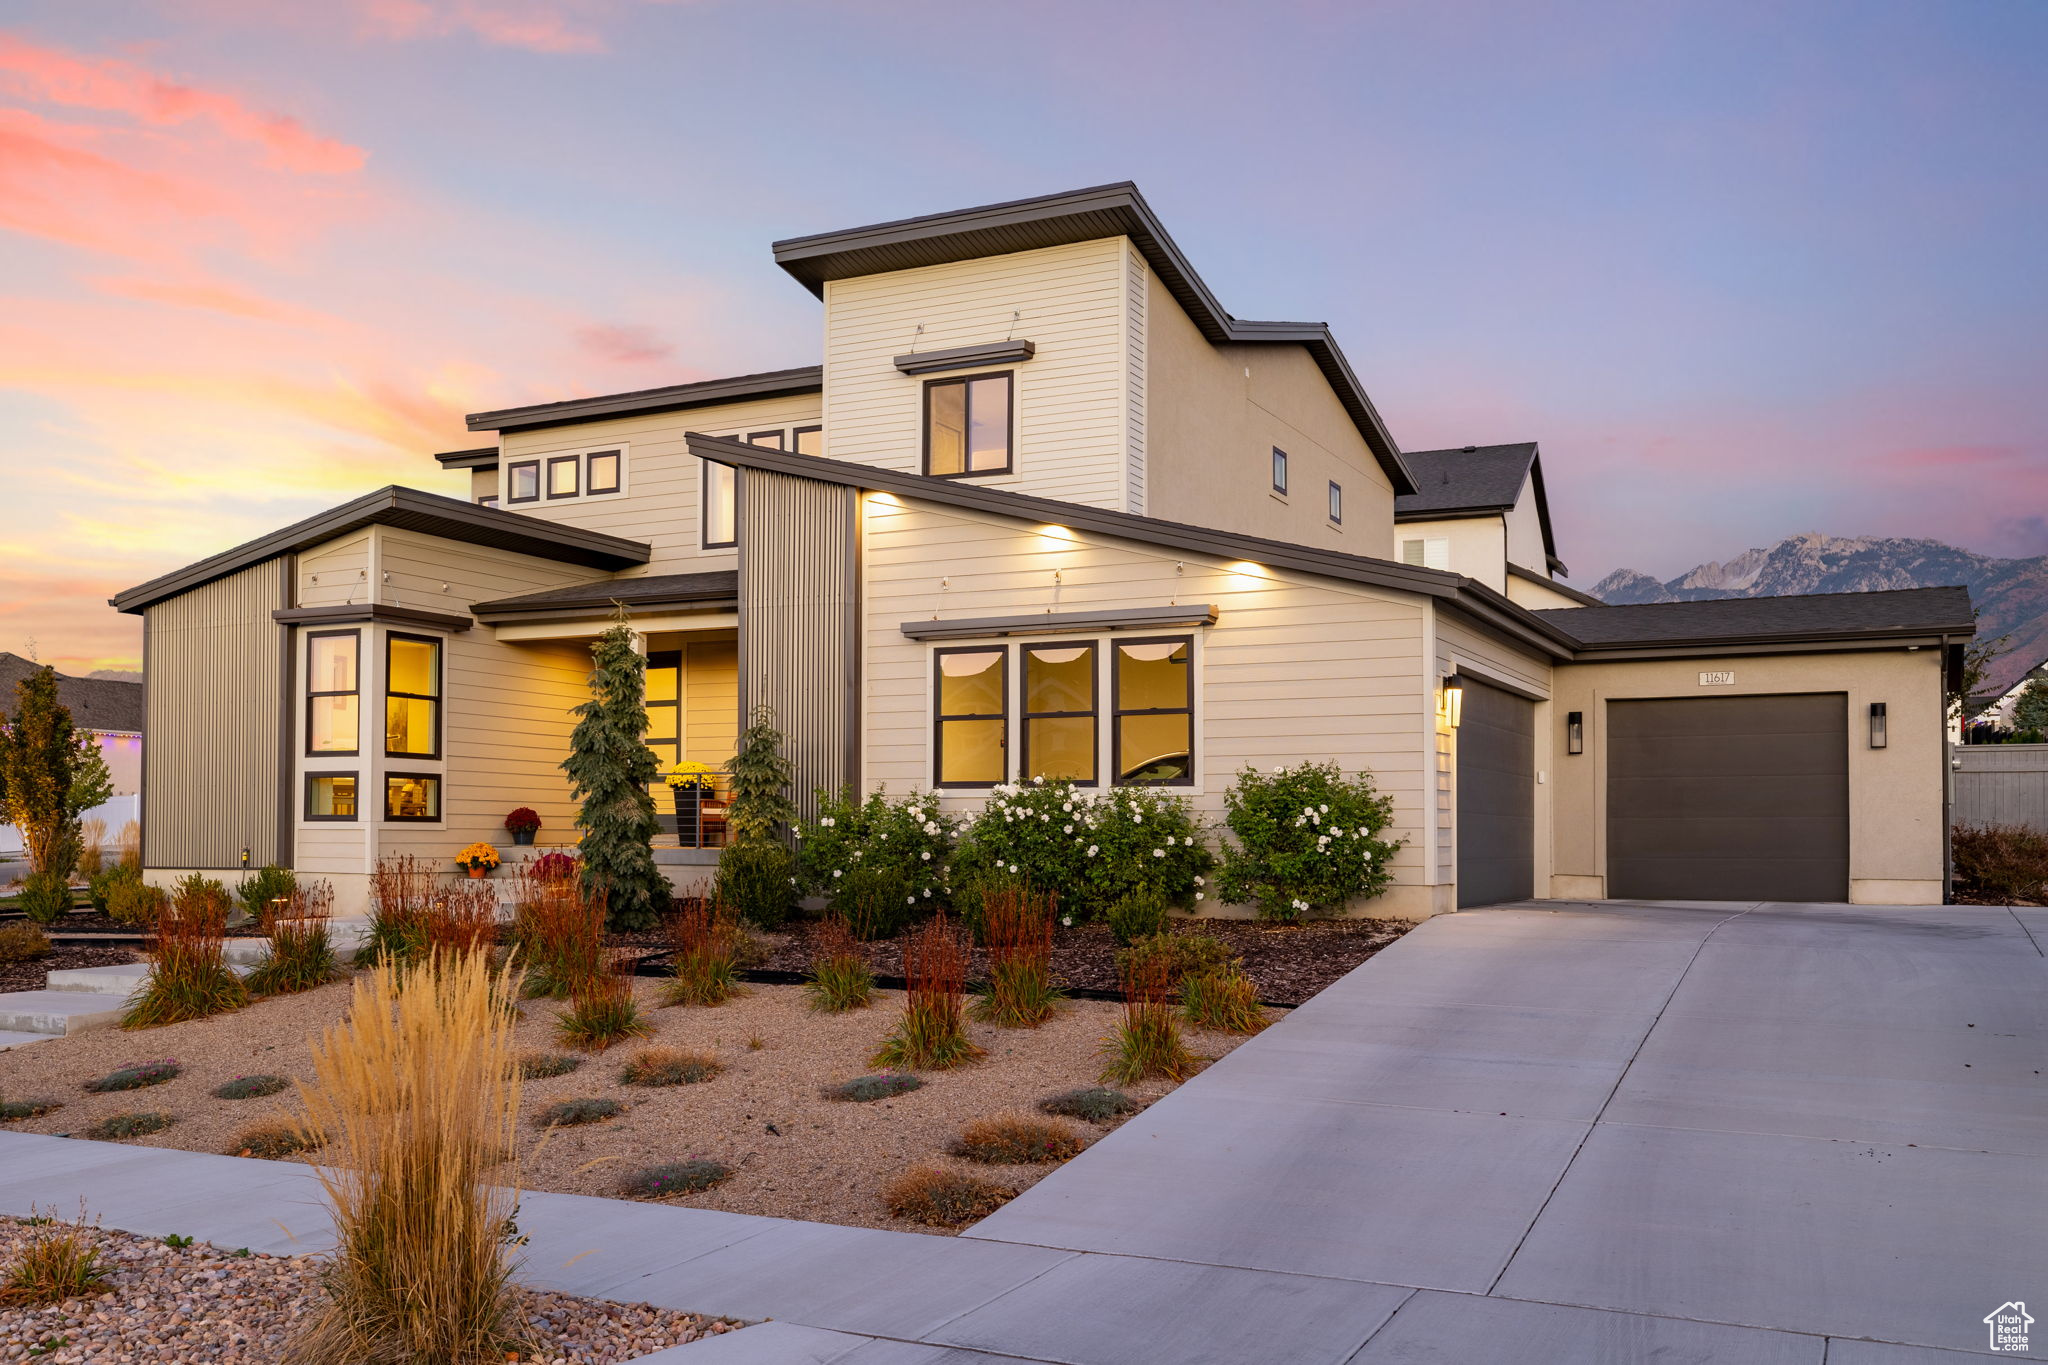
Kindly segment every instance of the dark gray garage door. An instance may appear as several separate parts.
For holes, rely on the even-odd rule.
[[[1464,678],[1464,695],[1456,745],[1457,904],[1462,907],[1530,898],[1533,891],[1533,760],[1534,708],[1531,702],[1468,678]]]
[[[1771,696],[1615,701],[1607,705],[1608,894],[1625,899],[1844,901],[1848,894],[1847,716],[1844,694],[1796,694]]]

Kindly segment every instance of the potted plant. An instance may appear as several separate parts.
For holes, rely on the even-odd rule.
[[[471,878],[482,878],[500,865],[501,859],[495,847],[486,842],[478,841],[468,846],[458,854],[455,860],[458,866],[465,868]]]
[[[515,846],[530,846],[533,842],[536,831],[541,827],[542,821],[536,812],[530,808],[521,807],[514,810],[504,818],[503,826],[511,835]]]
[[[675,764],[669,771],[665,779],[672,792],[678,824],[678,835],[692,847],[701,847],[703,843],[702,807],[704,803],[716,790],[716,771],[705,764],[684,760]]]

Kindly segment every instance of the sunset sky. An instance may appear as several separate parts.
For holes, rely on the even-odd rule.
[[[140,624],[104,605],[111,592],[389,482],[461,494],[427,455],[466,444],[464,412],[816,362],[819,305],[769,260],[772,239],[1128,178],[1135,179],[1229,310],[1247,318],[1327,319],[1404,447],[1541,440],[1562,555],[1583,587],[1619,565],[1665,575],[1800,531],[1935,536],[1995,555],[2048,554],[2048,5],[2035,0],[1211,3],[718,3],[700,0],[13,0],[0,11],[0,643],[72,671],[137,664]]]

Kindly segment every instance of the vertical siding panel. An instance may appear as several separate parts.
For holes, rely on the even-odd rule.
[[[1126,314],[1126,511],[1142,515],[1146,510],[1146,374],[1148,267],[1134,245],[1126,242],[1127,279],[1125,300]]]

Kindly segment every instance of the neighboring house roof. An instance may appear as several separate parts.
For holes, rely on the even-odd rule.
[[[1648,646],[1687,646],[1788,641],[1820,642],[1972,635],[1975,625],[1967,587],[1930,587],[1903,590],[1713,599],[1686,602],[1549,609],[1530,613],[1569,634],[1587,651]]]
[[[499,459],[499,448],[494,446],[435,453],[434,458],[445,468],[471,469],[496,465]]]
[[[1566,572],[1556,553],[1537,442],[1403,452],[1416,481],[1417,491],[1395,497],[1396,523],[1507,514],[1517,503],[1526,483],[1532,483],[1547,562],[1553,572]]]
[[[57,700],[70,711],[75,725],[97,731],[142,732],[144,719],[143,684],[134,681],[80,677],[56,673]],[[17,686],[43,666],[13,653],[0,652],[0,700],[11,710]]]
[[[718,571],[610,579],[477,603],[470,609],[480,620],[511,620],[599,611],[618,603],[635,607],[737,605],[737,571]]]
[[[285,554],[302,551],[349,532],[375,525],[390,526],[551,560],[613,570],[647,562],[651,554],[648,544],[407,488],[390,486],[117,594],[109,604],[130,614],[216,579]]]
[[[575,399],[471,414],[465,420],[470,431],[510,431],[536,429],[598,419],[641,415],[682,410],[733,402],[822,391],[822,366],[807,366],[661,387],[653,389]]]
[[[1320,368],[1399,494],[1415,486],[1399,449],[1324,322],[1240,321],[1225,310],[1173,241],[1134,184],[1129,181],[782,240],[772,244],[777,263],[820,298],[829,281],[1121,236],[1128,237],[1204,336],[1213,343],[1283,343],[1304,345]]]
[[[1609,605],[1600,599],[1543,574],[1516,564],[1508,563],[1505,570],[1509,576],[1540,585],[1546,589],[1588,607],[1599,607]]]

